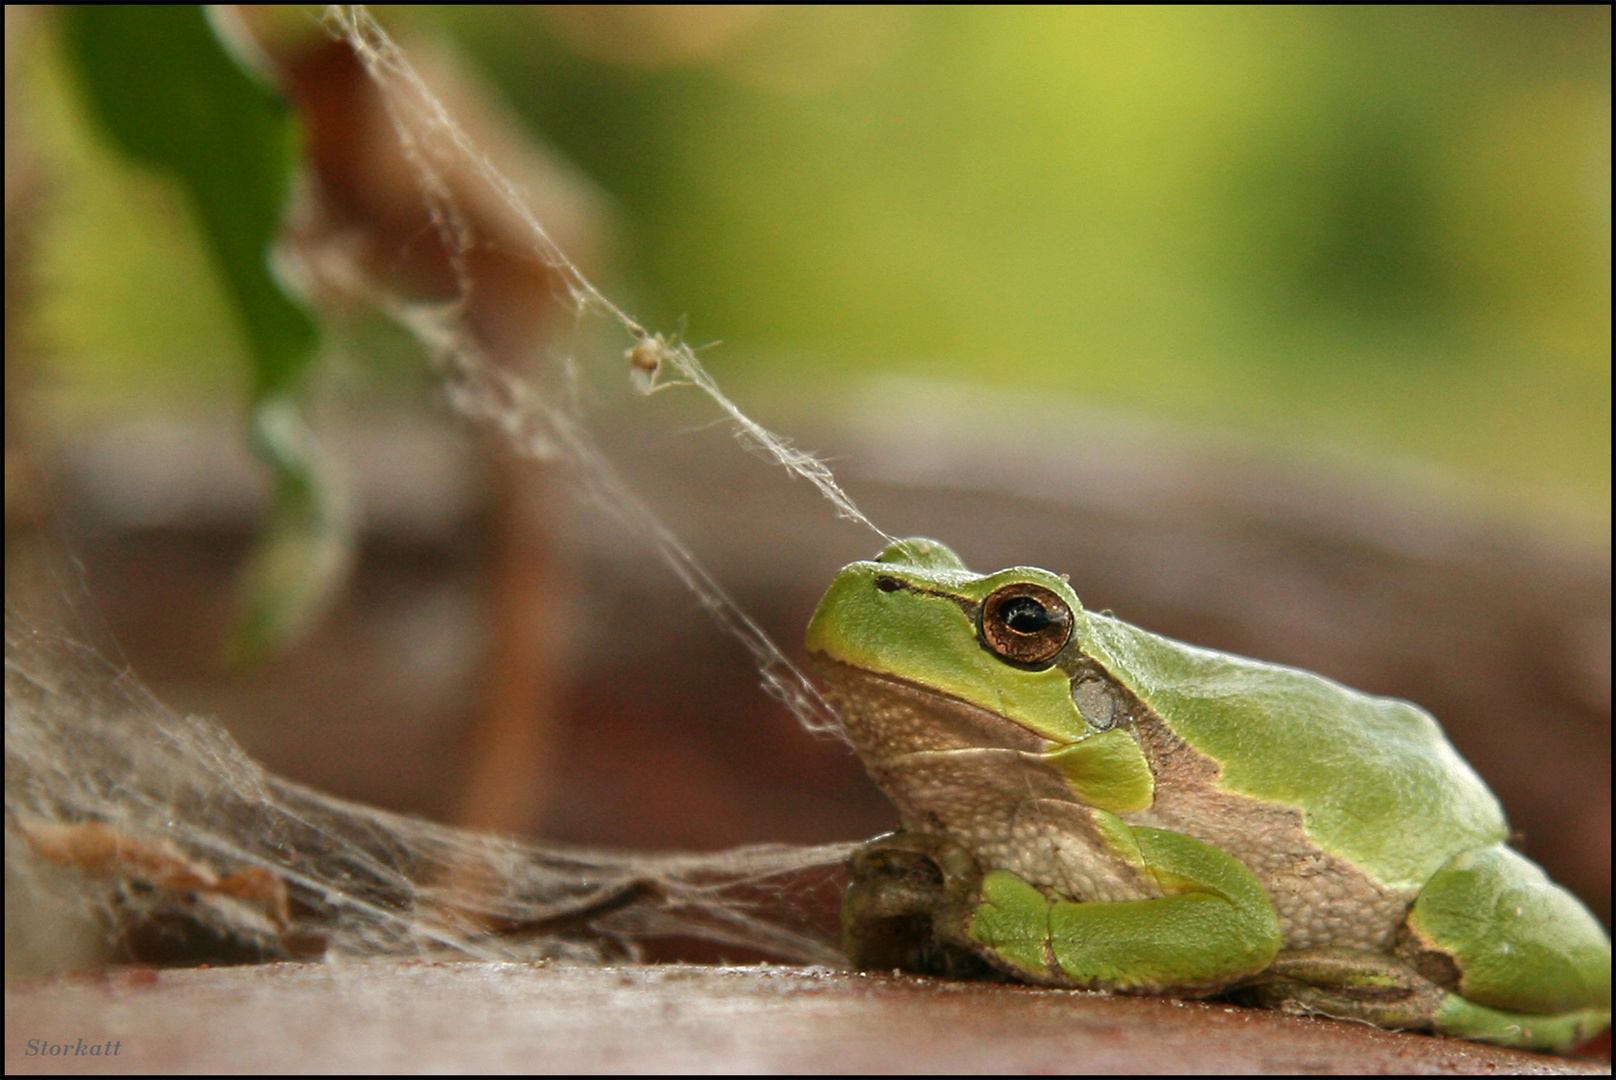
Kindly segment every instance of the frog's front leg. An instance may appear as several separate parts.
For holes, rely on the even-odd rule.
[[[950,978],[989,979],[1005,977],[983,960],[975,948],[948,942],[935,931],[939,913],[957,910],[976,894],[982,876],[974,857],[960,845],[940,836],[900,831],[875,838],[857,849],[848,862],[848,883],[841,909],[843,951],[855,967],[868,970],[896,970]]]
[[[976,901],[937,921],[941,937],[972,947],[996,965],[1025,980],[1051,985],[1080,986],[1138,993],[1173,993],[1195,996],[1215,993],[1267,966],[1281,945],[1281,925],[1264,887],[1245,865],[1221,850],[1181,834],[1148,828],[1133,828],[1142,864],[1168,895],[1153,899],[1113,902],[1080,902],[1050,896],[1005,870],[985,874]]]

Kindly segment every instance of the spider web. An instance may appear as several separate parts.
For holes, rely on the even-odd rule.
[[[738,946],[789,962],[844,964],[821,917],[853,842],[807,847],[761,845],[705,854],[632,853],[532,843],[440,825],[336,799],[265,771],[216,722],[172,711],[81,635],[32,622],[8,604],[6,631],[6,850],[8,875],[78,910],[97,914],[114,935],[131,927],[178,926],[228,944],[244,958],[409,955],[518,960],[553,958],[590,962],[640,957],[647,939],[675,936]],[[815,486],[837,513],[891,540],[846,497],[826,465],[755,423],[719,389],[686,343],[647,329],[599,290],[554,242],[525,199],[451,116],[401,49],[362,6],[330,9],[326,26],[346,40],[378,88],[419,190],[456,268],[463,300],[472,288],[464,262],[479,240],[445,178],[448,165],[473,176],[521,222],[532,257],[557,276],[575,318],[603,317],[628,349],[618,365],[643,394],[684,386],[707,396],[743,446]],[[612,466],[586,428],[574,398],[492,362],[460,319],[462,305],[411,304],[364,280],[352,266],[321,266],[318,273],[352,275],[350,284],[410,330],[435,359],[452,407],[526,457],[564,460],[582,492],[630,534],[643,539],[720,625],[750,652],[767,692],[781,700],[809,732],[841,735],[838,720],[813,686]],[[561,360],[561,386],[581,360]]]
[[[630,378],[647,395],[677,386],[694,388],[709,397],[744,447],[812,484],[842,518],[864,525],[888,543],[896,539],[873,524],[842,490],[826,464],[755,422],[723,393],[687,343],[647,329],[596,287],[552,239],[521,193],[456,122],[400,48],[363,6],[330,8],[327,23],[345,38],[381,93],[399,143],[414,172],[422,198],[450,256],[464,298],[475,288],[464,262],[479,240],[445,178],[449,163],[468,169],[520,222],[530,246],[526,255],[557,274],[575,316],[602,315],[627,335]],[[407,327],[438,360],[453,407],[469,419],[497,430],[516,453],[535,458],[562,458],[571,463],[586,495],[631,533],[643,537],[722,628],[746,646],[757,665],[766,691],[783,702],[809,731],[840,736],[840,724],[813,686],[610,465],[585,427],[569,395],[544,393],[536,384],[490,362],[457,319],[456,307],[410,305],[371,291],[371,299]]]

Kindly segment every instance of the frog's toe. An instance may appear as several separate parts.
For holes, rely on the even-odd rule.
[[[849,882],[842,905],[843,951],[854,966],[865,970],[894,970],[953,978],[993,978],[996,972],[972,950],[947,941],[938,933],[937,921],[972,892],[981,874],[967,851],[945,839],[918,833],[899,832],[874,839],[855,851],[848,865]]]
[[[1525,1049],[1566,1052],[1591,1040],[1609,1026],[1611,1015],[1609,1007],[1595,1007],[1552,1015],[1522,1013],[1492,1008],[1472,1002],[1456,994],[1448,994],[1438,1010],[1433,1023],[1434,1030],[1445,1035]]]

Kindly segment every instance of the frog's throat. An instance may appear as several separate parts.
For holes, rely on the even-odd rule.
[[[954,750],[999,749],[1043,755],[1064,745],[1037,733],[1008,718],[946,694],[889,674],[872,672],[820,654],[810,655],[826,681],[847,735],[866,760],[887,760],[912,753]]]

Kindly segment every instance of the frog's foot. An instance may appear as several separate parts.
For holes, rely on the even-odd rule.
[[[1438,970],[1434,979],[1397,957],[1359,951],[1322,949],[1282,952],[1267,970],[1228,995],[1237,1001],[1286,1011],[1362,1022],[1389,1029],[1430,1031],[1480,1041],[1525,1048],[1566,1051],[1600,1033],[1609,1023],[1609,1009],[1596,1007],[1548,1015],[1498,1009],[1471,1001],[1451,990],[1451,980]],[[1412,955],[1406,947],[1399,950],[1401,956]]]
[[[1380,953],[1337,949],[1281,951],[1266,970],[1228,995],[1238,1001],[1298,1014],[1312,1014],[1363,1022],[1390,1029],[1431,1030],[1444,1001],[1451,996],[1448,990],[1397,958]]]
[[[848,862],[848,882],[841,913],[844,952],[855,967],[870,970],[895,970],[960,979],[993,979],[1003,977],[973,951],[944,941],[935,930],[938,914],[955,909],[976,891],[981,875],[974,858],[963,847],[941,837],[898,831],[875,839],[856,850]]]

